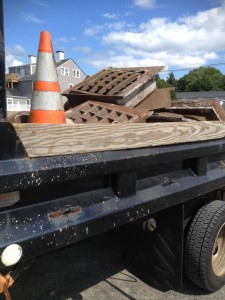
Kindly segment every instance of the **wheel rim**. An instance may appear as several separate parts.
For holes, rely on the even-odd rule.
[[[216,276],[223,276],[225,273],[225,222],[221,227],[219,231],[215,240],[212,255],[212,264],[213,272],[214,272]]]

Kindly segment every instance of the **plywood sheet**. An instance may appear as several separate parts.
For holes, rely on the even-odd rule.
[[[217,139],[225,137],[225,122],[208,122],[192,122],[182,123],[178,122],[170,123],[153,123],[117,124],[113,125],[87,124],[83,125],[77,124],[58,125],[40,124],[13,124],[30,157],[47,156],[80,153],[113,150],[137,148],[153,146],[158,146],[185,143]]]

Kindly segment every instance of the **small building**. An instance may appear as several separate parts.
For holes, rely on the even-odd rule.
[[[35,79],[36,63],[36,56],[32,55],[28,55],[28,64],[18,66],[8,67],[9,73],[10,74],[6,74],[6,84],[11,92],[8,92],[6,97],[7,99],[7,111],[11,111],[11,107],[12,99],[11,94],[15,92],[12,91],[15,90],[17,95],[16,101],[16,105],[12,105],[14,109],[19,108],[14,111],[19,111],[21,106],[24,104],[24,99],[31,101],[32,97],[33,87],[33,83]],[[64,57],[64,51],[56,51],[55,55],[56,67],[59,82],[62,93],[69,88],[78,83],[82,81],[86,78],[86,74],[82,70],[74,61],[72,58],[66,59]],[[63,96],[63,100],[64,102],[68,99]],[[16,77],[17,79],[12,82],[12,78]],[[18,104],[21,103],[21,105]]]

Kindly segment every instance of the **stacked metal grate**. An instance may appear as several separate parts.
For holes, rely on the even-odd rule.
[[[134,109],[111,104],[94,101],[88,101],[84,103],[71,109],[66,112],[66,118],[71,122],[76,124],[99,123],[105,124],[128,123],[134,123],[145,122],[148,116],[148,112],[140,109]]]

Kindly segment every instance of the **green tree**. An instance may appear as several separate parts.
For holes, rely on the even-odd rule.
[[[225,90],[225,75],[224,75],[217,69],[213,67],[200,67],[200,68],[190,71],[189,74],[185,75],[177,81],[177,90],[182,91],[200,91],[221,90]]]
[[[177,83],[177,82],[173,73],[172,71],[171,73],[169,73],[167,80],[166,80],[169,85],[169,86],[174,87],[176,87]]]
[[[160,77],[157,73],[155,76],[156,84],[158,89],[163,88],[168,88],[172,87],[168,82],[168,80],[160,79]],[[172,88],[170,92],[171,96],[171,99],[174,100],[176,99],[176,94],[174,90]]]
[[[171,86],[167,83],[168,82],[163,79],[160,79],[160,77],[157,73],[155,76],[155,77],[157,88],[161,89],[159,88],[166,88]]]

